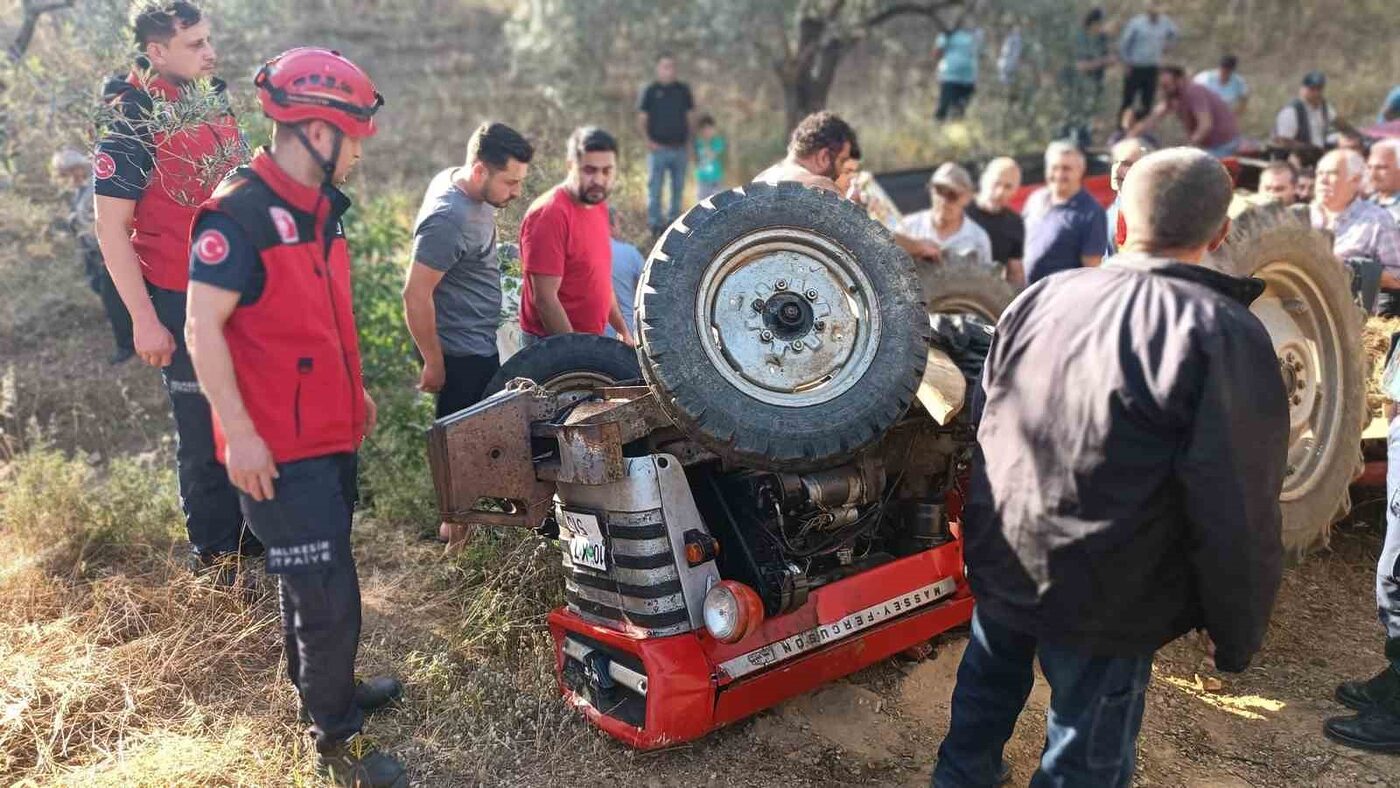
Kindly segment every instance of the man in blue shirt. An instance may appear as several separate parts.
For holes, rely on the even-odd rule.
[[[984,36],[980,29],[967,29],[958,24],[952,31],[938,35],[933,52],[940,88],[939,101],[935,116],[938,121],[961,118],[974,93],[978,74],[978,60]]]
[[[635,316],[635,295],[645,261],[643,256],[636,246],[617,237],[618,230],[615,210],[610,209],[610,220],[613,236],[611,240],[612,266],[612,281],[614,292],[624,320],[631,334],[636,337]],[[616,332],[608,325],[604,335],[616,338]]]
[[[1085,267],[1097,267],[1102,260],[1107,242],[1106,213],[1081,186],[1086,165],[1083,153],[1072,144],[1056,141],[1046,151],[1046,187],[1031,195],[1022,211],[1026,226],[1025,267],[1028,286],[1056,272]]]

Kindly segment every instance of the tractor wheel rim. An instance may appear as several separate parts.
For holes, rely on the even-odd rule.
[[[696,327],[708,358],[728,383],[759,402],[788,407],[805,407],[831,401],[858,383],[872,364],[880,338],[879,297],[865,273],[850,254],[820,235],[794,228],[777,228],[745,235],[724,248],[708,266],[696,294]]]
[[[1285,502],[1303,497],[1317,485],[1330,466],[1337,451],[1344,404],[1339,392],[1325,383],[1341,384],[1345,375],[1339,318],[1309,275],[1300,268],[1283,260],[1264,265],[1253,275],[1266,283],[1266,290],[1250,308],[1267,328],[1279,361],[1281,377],[1289,410],[1289,434],[1288,457],[1281,498]]]

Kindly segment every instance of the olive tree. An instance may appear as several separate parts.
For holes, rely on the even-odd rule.
[[[789,130],[806,114],[824,108],[842,60],[858,45],[901,23],[924,25],[932,31],[945,30],[971,12],[975,0],[776,0],[760,3],[730,0],[603,0],[584,4],[562,0],[531,0],[520,6],[509,32],[516,68],[527,71],[541,83],[570,85],[577,92],[587,92],[589,86],[579,74],[606,75],[620,53],[648,47],[654,52],[674,48],[711,53],[747,68],[767,71],[781,87],[784,114]]]

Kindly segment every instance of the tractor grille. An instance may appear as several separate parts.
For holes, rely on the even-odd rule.
[[[610,512],[600,519],[608,547],[607,572],[574,563],[566,546],[562,561],[568,572],[566,580],[566,598],[569,609],[586,619],[617,630],[640,632],[651,638],[690,631],[691,627],[680,577],[661,508],[640,512]]]

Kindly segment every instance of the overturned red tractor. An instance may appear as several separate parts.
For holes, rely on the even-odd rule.
[[[693,208],[667,231],[646,264],[637,302],[641,345],[636,352],[612,340],[582,335],[559,336],[522,351],[506,363],[488,400],[436,423],[429,437],[441,515],[448,524],[528,527],[561,544],[568,604],[548,615],[561,690],[567,701],[615,738],[645,750],[687,741],[926,641],[969,620],[973,603],[964,574],[960,536],[960,491],[976,430],[963,404],[990,342],[989,325],[950,311],[994,319],[1014,294],[989,271],[916,266],[860,208],[835,194],[788,183],[752,185],[715,196]],[[1351,357],[1332,352],[1360,328],[1339,271],[1336,282],[1293,277],[1280,280],[1275,300],[1282,315],[1333,313],[1342,323],[1313,320],[1279,345],[1299,397],[1350,397]],[[1327,523],[1343,501],[1357,451],[1361,417],[1345,408],[1299,415],[1296,472],[1310,477],[1295,496]],[[1289,522],[1289,542],[1297,548],[1318,538],[1327,525]]]

